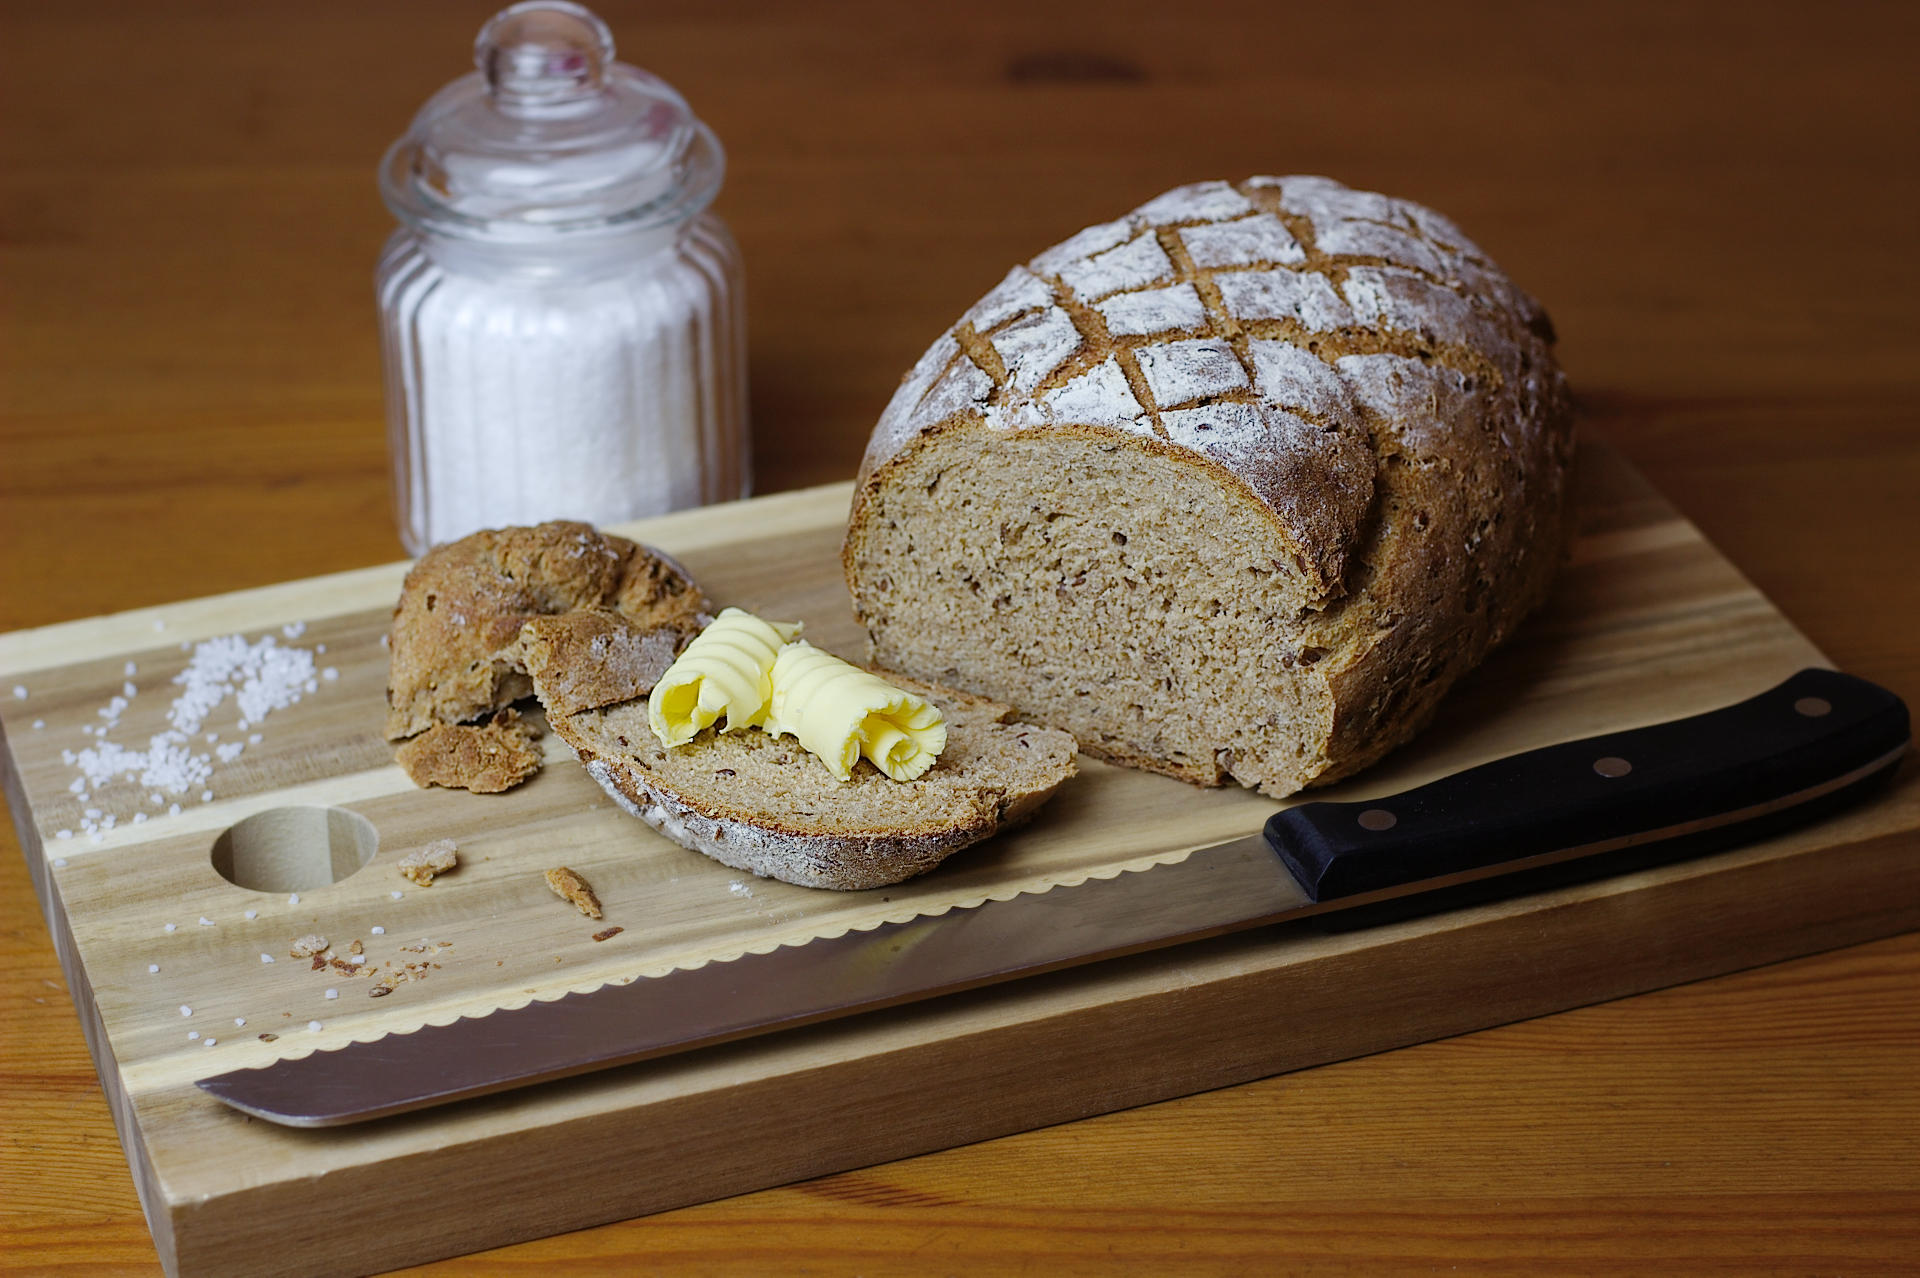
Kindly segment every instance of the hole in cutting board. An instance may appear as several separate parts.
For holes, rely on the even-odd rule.
[[[371,862],[378,849],[378,833],[372,822],[359,814],[343,808],[289,807],[266,810],[248,817],[218,835],[211,853],[212,866],[225,880],[244,888],[265,892],[289,892],[321,888],[343,880]]]

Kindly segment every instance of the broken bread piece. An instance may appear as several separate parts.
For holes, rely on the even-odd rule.
[[[648,630],[676,626],[695,632],[711,606],[683,569],[660,552],[578,522],[556,521],[535,526],[485,530],[428,551],[407,575],[390,630],[387,736],[394,741],[419,734],[435,724],[465,723],[507,706],[532,692],[518,640],[523,625],[531,619],[588,607],[611,608]]]
[[[431,886],[437,876],[451,872],[459,865],[457,846],[453,839],[443,837],[404,855],[396,866],[401,875],[421,887]]]
[[[648,695],[673,662],[679,649],[692,637],[693,627],[645,627],[612,608],[591,608],[527,621],[519,636],[520,660],[533,681],[539,699],[550,715],[571,714]]]
[[[553,893],[574,906],[583,915],[595,920],[604,917],[601,904],[587,881],[572,869],[564,866],[550,869],[544,872],[545,883]]]
[[[930,769],[913,781],[895,782],[863,757],[843,783],[795,742],[760,732],[721,733],[707,727],[691,743],[668,750],[653,736],[644,699],[569,715],[548,715],[553,730],[576,751],[589,773],[622,807],[680,845],[741,870],[803,886],[850,890],[883,887],[927,872],[954,853],[1032,815],[1076,770],[1077,745],[1067,732],[1007,720],[1010,710],[1003,704],[889,675],[887,681],[923,696],[942,712],[948,726],[947,746]]]
[[[536,727],[513,709],[497,711],[486,724],[437,724],[399,746],[395,759],[417,785],[465,789],[477,793],[500,793],[521,783],[540,769],[542,755],[534,742],[539,734]]]

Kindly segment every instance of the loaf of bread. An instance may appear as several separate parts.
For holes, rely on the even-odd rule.
[[[1447,219],[1423,207],[1312,176],[1184,186],[1071,238],[1014,270],[936,341],[906,377],[871,435],[850,514],[842,565],[876,665],[1008,702],[1019,716],[1071,731],[1088,753],[1210,786],[1238,782],[1277,797],[1345,776],[1377,759],[1427,723],[1443,694],[1543,598],[1563,552],[1572,417],[1547,315]]]

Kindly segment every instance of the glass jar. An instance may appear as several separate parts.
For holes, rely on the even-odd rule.
[[[588,9],[560,0],[530,0],[497,13],[475,42],[478,71],[454,81],[429,101],[381,164],[381,194],[401,224],[381,256],[376,275],[399,530],[410,554],[487,527],[571,518],[602,524],[745,496],[749,486],[743,281],[738,251],[723,223],[706,210],[721,185],[725,160],[718,142],[670,85],[614,59],[611,33]]]

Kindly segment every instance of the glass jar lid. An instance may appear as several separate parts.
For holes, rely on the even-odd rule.
[[[614,43],[608,27],[583,6],[563,0],[527,0],[500,11],[481,29],[474,48],[478,70],[452,82],[427,102],[381,163],[381,195],[398,219],[417,228],[473,239],[536,241],[562,236],[615,234],[682,223],[702,211],[718,191],[725,168],[720,143],[671,86],[645,71],[614,61]]]

